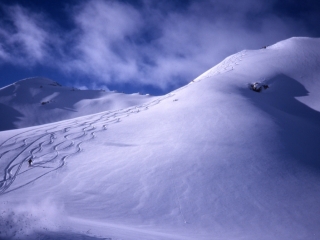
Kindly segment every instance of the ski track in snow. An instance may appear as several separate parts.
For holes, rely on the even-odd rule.
[[[0,160],[3,158],[11,159],[8,164],[0,174],[0,196],[19,189],[38,180],[42,177],[58,170],[66,164],[66,160],[70,157],[81,152],[83,143],[92,140],[97,132],[103,131],[107,130],[108,126],[114,124],[121,122],[122,119],[128,117],[132,114],[136,114],[158,104],[165,99],[175,96],[176,93],[188,87],[192,84],[219,74],[222,74],[233,70],[243,59],[246,54],[245,50],[227,58],[222,62],[209,70],[188,84],[168,94],[158,98],[148,103],[118,110],[104,112],[74,119],[67,120],[38,127],[38,128],[21,132],[9,138],[0,144]],[[175,184],[182,184],[175,181],[173,184],[174,192],[181,219],[185,224],[189,224],[187,215],[193,214],[189,209],[185,209],[179,191],[180,188]],[[34,163],[28,167],[28,161],[31,157]],[[24,174],[28,176],[23,178]],[[177,98],[172,101],[177,101]]]
[[[175,95],[171,93],[154,100],[148,103],[118,110],[99,113],[91,115],[87,117],[78,118],[39,127],[35,129],[24,131],[9,138],[0,144],[0,160],[4,158],[11,159],[0,175],[0,195],[8,193],[21,188],[35,181],[48,174],[58,170],[64,166],[68,158],[82,151],[82,144],[95,138],[95,133],[107,130],[109,125],[119,123],[124,118],[128,117],[132,114],[136,114],[142,111],[146,111],[151,107],[170,97]],[[28,161],[31,157],[33,162],[31,166],[28,165]],[[22,177],[27,175],[27,181],[23,181]]]
[[[242,51],[228,57],[220,63],[214,67],[210,69],[191,82],[196,82],[204,79],[209,78],[216,75],[232,71],[238,65],[240,65],[240,63],[247,54],[245,49]]]

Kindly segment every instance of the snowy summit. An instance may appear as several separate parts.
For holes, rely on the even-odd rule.
[[[162,239],[320,239],[320,81],[320,39],[304,38],[291,38],[259,50],[244,50],[227,58],[185,86],[166,95],[158,97],[119,94],[110,92],[77,90],[61,86],[56,82],[45,79],[26,79],[0,89],[1,124],[0,141],[0,239],[113,239],[139,240]]]

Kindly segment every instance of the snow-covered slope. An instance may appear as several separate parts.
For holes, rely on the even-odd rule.
[[[110,91],[98,90],[81,90],[74,88],[62,86],[58,83],[49,79],[43,78],[28,78],[17,82],[6,87],[0,89],[0,113],[7,117],[1,120],[0,131],[37,125],[59,121],[86,115],[109,110],[113,110],[127,107],[143,103],[151,100],[151,97],[144,95],[115,93]]]
[[[292,38],[260,50],[246,50],[231,56],[184,87],[159,98],[129,108],[95,114],[41,126],[0,132],[0,166],[1,170],[0,201],[2,212],[0,216],[1,236],[10,238],[35,239],[228,239],[320,239],[320,151],[319,147],[320,139],[320,39],[302,38]],[[270,87],[259,92],[249,90],[248,83],[260,82]],[[31,156],[35,162],[30,168],[27,161]]]

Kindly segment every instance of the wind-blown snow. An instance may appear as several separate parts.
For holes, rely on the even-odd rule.
[[[0,161],[1,175],[0,190],[1,216],[0,221],[1,237],[9,239],[164,239],[320,239],[320,233],[320,148],[320,98],[319,92],[320,60],[320,39],[302,38],[292,38],[260,50],[246,50],[231,56],[184,87],[163,96],[138,103],[127,108],[120,108],[45,125],[0,132]],[[249,90],[248,83],[262,82],[270,87],[259,93]],[[27,161],[31,156],[35,162],[29,168]],[[30,103],[30,95],[24,100]],[[39,119],[48,117],[38,114]],[[55,98],[59,95],[45,95]],[[13,97],[7,93],[6,98]]]

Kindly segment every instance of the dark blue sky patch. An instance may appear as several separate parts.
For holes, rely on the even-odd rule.
[[[32,11],[38,13],[47,15],[49,19],[53,20],[61,27],[65,29],[71,29],[75,27],[73,22],[70,18],[68,12],[73,8],[71,7],[82,2],[82,0],[56,0],[52,1],[36,0],[1,0],[1,4],[7,6],[13,6],[18,5],[23,7],[27,9],[32,9]]]
[[[276,1],[274,5],[273,11],[277,13],[280,17],[284,18],[285,17],[293,19],[302,22],[307,29],[311,36],[315,37],[319,37],[320,31],[320,24],[319,26],[320,18],[320,1],[316,0],[300,0],[296,1],[286,0]]]

